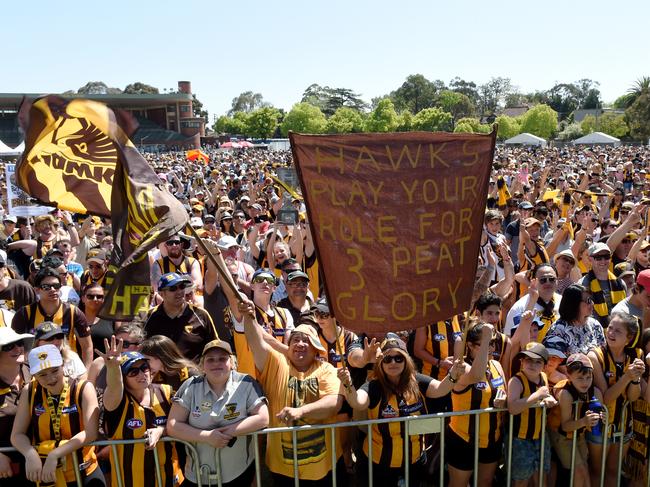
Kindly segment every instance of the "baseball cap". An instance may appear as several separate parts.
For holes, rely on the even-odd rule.
[[[210,214],[207,214],[203,219],[204,223],[214,223],[216,220],[215,216]]]
[[[94,261],[99,263],[104,264],[106,260],[106,252],[100,249],[92,249],[88,251],[88,252],[86,260],[88,262]]]
[[[593,365],[589,359],[585,354],[581,353],[574,353],[568,357],[566,362],[566,366],[569,367],[573,364],[580,363],[584,368],[588,368],[593,369]]]
[[[287,277],[287,282],[289,282],[296,279],[303,278],[309,281],[309,276],[305,273],[301,271],[295,271],[290,273],[289,273]]]
[[[547,344],[546,349],[548,353],[549,357],[555,356],[561,358],[562,360],[566,359],[566,354],[560,350],[556,348],[554,348],[551,344]]]
[[[139,361],[146,361],[147,359],[142,353],[135,351],[131,351],[127,352],[123,352],[120,356],[119,361],[122,374],[126,374],[133,366],[133,365]]]
[[[593,256],[599,253],[604,252],[611,254],[611,251],[607,244],[606,244],[602,242],[598,242],[596,243],[595,243],[589,247],[588,252],[589,256]]]
[[[256,270],[253,274],[251,278],[251,280],[255,279],[257,276],[261,275],[265,275],[273,277],[275,279],[276,277],[274,273],[269,269],[265,268],[261,268]]]
[[[534,208],[532,204],[528,201],[523,201],[519,203],[518,208],[521,209],[532,209]]]
[[[9,215],[5,215],[2,221],[4,222],[8,222],[17,223],[17,217],[15,216]]]
[[[319,299],[314,303],[314,310],[321,313],[329,314],[330,310],[328,302],[326,298],[324,297],[323,297]]]
[[[239,247],[239,245],[234,237],[233,237],[229,235],[225,235],[218,240],[217,245],[220,249],[226,250],[232,247]]]
[[[192,217],[190,220],[190,226],[196,229],[197,228],[201,228],[203,225],[203,220],[199,217]]]
[[[220,218],[221,221],[228,219],[233,219],[232,213],[226,211],[226,212],[223,213]]]
[[[161,276],[158,283],[158,289],[162,290],[168,287],[173,286],[182,282],[191,283],[191,279],[186,275],[182,275],[174,272],[172,273],[167,273]]]
[[[644,289],[649,289],[650,291],[650,269],[647,269],[640,272],[637,277],[636,282],[638,285],[643,286]]]
[[[574,265],[576,261],[575,257],[570,249],[566,249],[554,255],[554,261],[556,261],[559,257],[563,257],[569,259],[571,259],[574,263]]]
[[[541,227],[541,223],[538,219],[531,217],[526,219],[525,218],[524,225],[525,227],[529,227],[535,225],[540,225]]]
[[[631,275],[631,276],[635,276],[635,272],[633,267],[630,263],[626,262],[622,262],[614,266],[614,273],[617,278],[620,278]]]
[[[20,341],[24,341],[25,345],[25,350],[30,349],[33,344],[34,339],[33,335],[27,333],[19,334],[13,330],[10,326],[4,326],[0,328],[0,347],[6,345]]]
[[[304,324],[300,324],[292,330],[289,340],[290,344],[293,337],[296,333],[301,333],[307,336],[309,340],[311,345],[317,350],[321,352],[326,353],[326,351],[319,339],[316,331],[314,327],[310,325]]]
[[[216,348],[226,351],[227,353],[231,355],[233,354],[231,346],[228,342],[221,340],[217,339],[213,340],[206,344],[201,354],[204,355],[209,351]]]
[[[534,342],[530,342],[526,345],[525,349],[520,351],[518,355],[522,355],[526,356],[530,358],[537,359],[541,358],[545,363],[548,362],[549,354],[545,346],[540,343]]]
[[[50,321],[46,321],[37,326],[35,330],[34,336],[35,340],[46,340],[54,336],[59,335],[63,335],[64,333],[61,327],[54,323]]]
[[[249,202],[250,201],[250,197],[246,195],[244,195],[240,197],[239,201],[241,202],[245,201]]]
[[[56,367],[59,367],[63,365],[63,360],[60,352],[58,348],[51,344],[33,348],[28,355],[28,361],[30,369],[30,373],[32,376],[44,370]]]
[[[390,349],[396,349],[408,354],[406,345],[402,339],[397,335],[393,333],[388,333],[385,338],[381,343],[380,348],[382,352],[384,352]]]

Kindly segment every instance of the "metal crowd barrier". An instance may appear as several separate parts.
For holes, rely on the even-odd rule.
[[[508,413],[507,409],[488,408],[481,410],[463,411],[375,420],[354,421],[328,424],[275,428],[269,428],[249,434],[253,440],[256,486],[262,486],[262,462],[259,449],[259,436],[276,433],[291,433],[293,445],[293,467],[295,487],[300,485],[297,451],[297,432],[323,430],[330,432],[332,445],[336,445],[336,429],[346,427],[366,427],[368,438],[368,486],[373,487],[372,455],[373,455],[372,426],[376,424],[391,423],[404,423],[405,437],[438,432],[440,436],[439,474],[438,485],[445,486],[445,438],[446,420],[454,416],[474,416],[475,426],[474,451],[474,472],[478,472],[478,465],[480,414]],[[197,487],[222,487],[220,449],[215,449],[216,472],[212,473],[208,465],[200,465],[198,453],[193,444],[165,436],[160,442],[174,441],[185,446],[187,454],[192,457]],[[508,430],[504,435],[506,446],[506,485],[510,486],[512,482],[511,473],[514,415],[509,415]],[[610,429],[614,427],[608,423],[608,408],[604,407],[603,443],[600,474],[600,487],[605,487],[607,448]],[[547,438],[546,422],[547,412],[544,406],[534,406],[542,409],[542,418],[540,438],[539,481],[538,485],[544,485],[544,451]],[[612,434],[613,439],[619,438],[617,465],[617,487],[621,485],[625,428]],[[91,444],[99,447],[110,446],[113,453],[113,459],[117,460],[117,445],[143,443],[147,440],[139,440],[117,440],[97,441]],[[570,487],[574,486],[575,463],[578,435],[574,434],[572,444],[570,478]],[[336,448],[332,448],[331,454],[332,470],[332,486],[337,487],[336,470],[337,459]],[[162,487],[161,472],[157,450],[153,450],[156,469],[156,479],[158,487]],[[406,487],[410,485],[410,461],[404,461],[404,479]],[[82,487],[82,481],[76,456],[73,455],[77,486]],[[133,487],[123,485],[118,464],[111,467],[116,469],[117,487]],[[410,441],[404,441],[404,459],[410,459]],[[650,487],[650,461],[648,461],[646,486]],[[627,421],[627,407],[623,407],[622,425]],[[473,487],[478,486],[478,475],[473,475]],[[0,448],[0,452],[12,452],[17,450],[11,448]],[[575,407],[575,419],[578,419],[579,408]],[[203,473],[209,482],[203,483]]]

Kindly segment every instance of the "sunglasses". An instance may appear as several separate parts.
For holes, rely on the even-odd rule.
[[[167,247],[168,246],[179,246],[181,245],[181,241],[179,240],[170,240],[166,242]]]
[[[129,348],[133,346],[140,346],[142,342],[140,341],[136,341],[122,340],[123,348]]]
[[[400,364],[398,363],[403,363],[405,359],[403,358],[405,357],[400,354],[397,355],[385,356],[382,361],[383,363],[388,364],[389,364],[393,362]]]
[[[52,342],[56,340],[63,340],[65,335],[62,332],[61,334],[57,334],[50,337],[46,339],[40,339],[46,342]]]
[[[24,347],[24,342],[25,341],[22,340],[4,345],[0,348],[1,352],[8,352],[13,350],[14,348],[19,347]]]
[[[596,261],[609,261],[611,257],[609,254],[607,255],[599,255],[593,256],[593,259]]]
[[[85,294],[86,299],[91,300],[95,300],[99,301],[104,300],[104,295],[87,294],[86,296]]]
[[[276,281],[274,277],[268,276],[257,276],[251,281],[253,284],[266,283],[270,285],[275,285]]]
[[[184,283],[182,284],[174,285],[167,287],[161,290],[163,290],[173,292],[177,291],[178,290],[183,290],[187,288],[189,286],[188,285]]]
[[[149,364],[145,363],[138,367],[134,367],[130,368],[126,374],[127,377],[129,377],[133,378],[138,376],[141,372],[145,373],[151,370]]]
[[[542,277],[538,279],[538,280],[540,284],[555,283],[556,281],[556,277]]]
[[[52,289],[57,290],[58,290],[63,286],[59,283],[55,283],[51,284],[41,284],[40,287],[43,291],[48,291]]]

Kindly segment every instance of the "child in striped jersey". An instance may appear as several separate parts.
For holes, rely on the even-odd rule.
[[[523,487],[527,486],[531,478],[538,474],[541,462],[542,409],[536,406],[549,407],[557,406],[557,402],[550,392],[548,386],[548,379],[543,369],[549,358],[548,352],[544,346],[538,343],[530,342],[517,356],[522,360],[519,372],[511,378],[508,384],[508,410],[514,417],[512,435],[512,477],[514,481],[513,485]],[[550,442],[546,438],[544,452],[544,472],[550,472]]]

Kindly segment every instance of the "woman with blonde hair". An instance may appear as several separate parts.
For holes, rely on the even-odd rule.
[[[168,337],[161,335],[153,335],[142,342],[140,352],[147,358],[151,371],[152,379],[153,383],[169,384],[174,391],[178,390],[181,384],[188,378],[198,375],[199,371],[195,364],[183,356],[174,342]]]

